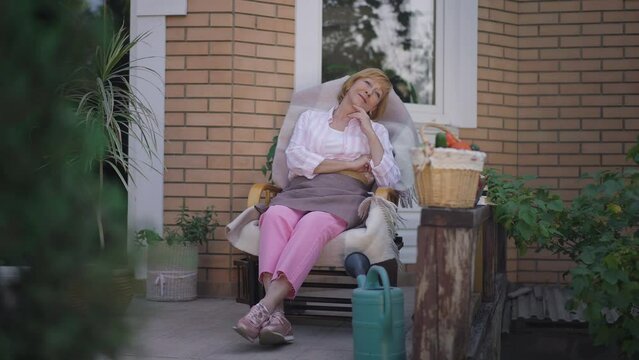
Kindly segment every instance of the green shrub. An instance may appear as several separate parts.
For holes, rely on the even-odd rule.
[[[0,287],[0,359],[95,359],[100,354],[114,356],[127,339],[127,328],[111,296],[111,260],[108,254],[96,252],[97,227],[93,213],[99,183],[96,174],[87,174],[82,165],[102,154],[105,140],[94,127],[80,127],[73,106],[60,95],[60,88],[84,62],[101,36],[97,31],[101,25],[86,15],[83,1],[39,1],[5,0],[0,2],[0,68],[5,70],[0,78],[0,106],[3,120],[0,135],[0,180],[3,190],[0,206],[0,266],[20,266],[20,280],[8,288]],[[105,230],[117,232],[113,219],[118,218],[126,211],[122,197],[114,195],[113,189],[106,187]]]
[[[520,253],[524,253],[530,246],[569,256],[577,265],[570,272],[572,277],[571,286],[574,296],[569,306],[573,309],[582,306],[596,344],[618,344],[624,353],[630,357],[639,355],[639,262],[639,173],[635,168],[624,171],[605,171],[583,177],[591,181],[568,206],[564,206],[559,197],[544,189],[535,189],[525,186],[530,177],[515,177],[498,174],[495,170],[487,170],[488,197],[495,206],[495,218],[515,240]],[[637,145],[630,150],[628,157],[639,164],[639,136]]]

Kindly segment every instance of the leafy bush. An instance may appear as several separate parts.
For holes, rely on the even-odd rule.
[[[0,3],[0,32],[4,35],[0,41],[0,67],[6,70],[0,78],[0,107],[3,113],[3,128],[0,132],[0,181],[4,189],[0,203],[0,265],[20,267],[19,281],[8,287],[0,286],[0,359],[95,359],[102,355],[114,357],[127,338],[127,328],[111,296],[111,259],[103,252],[98,258],[92,240],[97,237],[97,228],[93,216],[85,216],[94,209],[98,182],[96,174],[88,174],[80,165],[102,154],[106,140],[92,126],[80,127],[72,105],[63,98],[59,90],[91,52],[100,37],[96,30],[101,27],[85,14],[82,1],[31,1],[5,0]],[[111,188],[106,187],[105,230],[117,232],[113,219],[125,213],[123,198],[114,195]]]
[[[144,229],[137,232],[136,237],[136,243],[140,246],[154,245],[165,240],[168,245],[183,245],[204,244],[210,234],[212,234],[219,224],[217,220],[213,218],[215,214],[211,208],[208,208],[201,214],[190,215],[186,207],[183,207],[177,220],[177,229],[169,228],[166,229],[164,238],[151,229]]]
[[[524,253],[528,247],[532,246],[569,256],[577,265],[570,272],[572,279],[571,286],[574,296],[569,306],[574,309],[582,305],[596,344],[617,343],[625,354],[631,357],[639,354],[639,223],[639,172],[635,169],[615,172],[606,171],[584,176],[593,182],[586,186],[567,208],[558,197],[545,189],[531,189],[524,184],[530,177],[519,178],[498,174],[493,170],[486,170],[489,198],[495,205],[495,218],[515,240],[520,253]],[[636,146],[630,150],[628,157],[639,164],[639,138]]]

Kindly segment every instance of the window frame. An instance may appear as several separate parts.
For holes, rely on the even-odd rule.
[[[477,45],[478,0],[435,0],[435,42],[435,105],[405,104],[417,127],[420,123],[435,122],[461,128],[475,128],[477,123]],[[295,91],[321,84],[322,48],[322,0],[296,0],[295,86]]]

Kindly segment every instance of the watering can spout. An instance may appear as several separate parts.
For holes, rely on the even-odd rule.
[[[353,277],[357,278],[361,275],[365,275],[368,271],[370,267],[370,261],[366,255],[360,252],[353,252],[346,257],[344,263],[345,270],[347,274]]]

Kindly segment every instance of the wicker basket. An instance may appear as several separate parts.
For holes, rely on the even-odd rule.
[[[169,246],[164,243],[150,246],[148,256],[148,268],[146,286],[146,299],[156,301],[185,301],[197,299],[197,275],[198,253],[198,245],[177,245]]]
[[[415,166],[415,186],[420,206],[459,208],[471,208],[475,206],[479,180],[486,154],[482,152],[447,148],[431,148],[423,132],[426,127],[434,127],[446,131],[450,130],[438,124],[426,124],[420,130],[425,145],[421,148],[426,153],[424,157],[427,163],[420,166]]]

